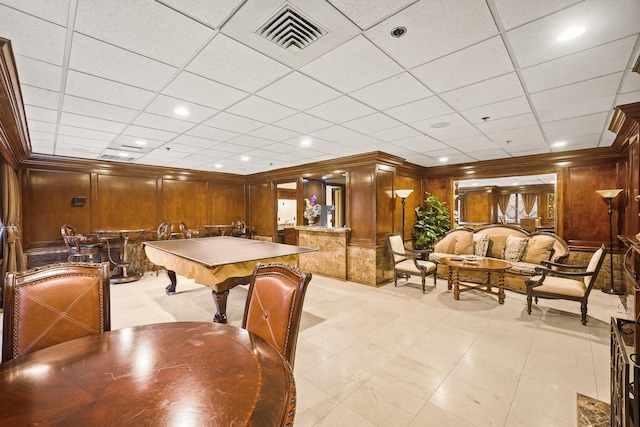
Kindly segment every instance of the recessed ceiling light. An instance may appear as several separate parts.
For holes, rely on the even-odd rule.
[[[582,26],[574,26],[566,29],[560,33],[557,37],[557,41],[567,41],[578,37],[584,33],[586,29]]]
[[[311,139],[307,138],[300,140],[300,146],[305,147],[309,147],[311,144]]]
[[[119,152],[118,155],[120,157],[129,157],[129,154],[125,152]]]
[[[142,140],[136,140],[135,143],[136,145],[140,145],[143,146],[147,144],[147,142]]]
[[[323,175],[321,179],[323,180],[326,180],[327,178],[326,174],[324,177]]]
[[[405,35],[407,31],[406,27],[400,26],[393,28],[390,33],[394,38],[399,38]]]
[[[174,113],[180,116],[187,116],[191,113],[184,107],[177,107],[174,111]]]
[[[566,145],[566,142],[564,141],[559,141],[554,143],[553,142],[552,147],[561,147]]]
[[[214,164],[214,167],[217,168],[221,168],[223,167],[222,164],[218,163]]]
[[[563,167],[569,165],[569,162],[563,161],[565,162],[558,162],[557,165]]]
[[[439,157],[439,162],[446,162],[448,161],[448,157],[441,157],[440,159]]]
[[[448,122],[438,122],[431,125],[429,126],[432,128],[441,128],[449,126],[450,123]]]
[[[247,156],[241,156],[241,160],[246,162],[250,160],[251,159]]]

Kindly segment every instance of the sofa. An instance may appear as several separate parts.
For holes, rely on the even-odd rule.
[[[540,265],[543,260],[562,263],[569,257],[569,247],[563,239],[551,232],[538,232],[530,233],[518,226],[495,224],[476,229],[464,228],[458,228],[451,230],[434,243],[433,251],[429,255],[429,260],[437,264],[437,277],[448,278],[448,267],[440,262],[443,257],[450,256],[478,256],[489,257],[506,260],[513,266],[505,271],[505,288],[522,293],[526,292],[525,281],[535,273],[535,267]],[[486,273],[479,271],[470,271],[462,270],[460,280],[478,283],[486,282]]]

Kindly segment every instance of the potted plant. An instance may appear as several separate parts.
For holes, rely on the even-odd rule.
[[[425,205],[416,207],[415,212],[418,220],[414,223],[414,228],[417,232],[413,235],[416,249],[428,249],[432,248],[435,241],[450,230],[450,214],[449,209],[445,206],[447,202],[441,202],[438,197],[427,192],[426,193]]]

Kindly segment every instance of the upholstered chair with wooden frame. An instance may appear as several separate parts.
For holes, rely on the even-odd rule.
[[[283,263],[258,263],[255,268],[250,282],[242,324],[243,328],[259,336],[277,348],[288,361],[293,369],[295,353],[303,303],[308,285],[313,274],[303,272],[291,265]]]
[[[104,257],[102,253],[102,243],[97,243],[87,242],[87,238],[77,232],[76,228],[67,224],[61,225],[61,235],[69,253],[67,261],[70,262],[74,261],[91,262],[96,261],[95,257],[99,256],[100,262],[104,261]]]
[[[560,264],[549,261],[542,261],[543,266],[536,267],[536,274],[526,281],[527,311],[530,316],[532,309],[532,302],[533,298],[538,305],[538,298],[571,300],[581,302],[581,321],[584,326],[587,321],[587,309],[588,299],[604,260],[606,252],[603,244],[592,256],[588,265],[574,265]]]
[[[173,230],[173,226],[171,221],[165,221],[160,224],[157,229],[157,236],[158,240],[169,240],[174,236]],[[166,295],[172,295],[176,293],[177,281],[177,277],[175,271],[169,270],[167,268],[166,273],[171,283],[165,288]],[[154,263],[154,267],[157,276],[157,267]]]
[[[78,338],[110,330],[110,301],[109,282],[110,276],[109,263],[71,263],[53,264],[24,271],[8,273],[5,277],[2,361],[7,361],[47,347]]]
[[[425,293],[425,284],[426,276],[433,275],[434,287],[436,284],[436,274],[437,266],[434,262],[419,259],[421,255],[421,252],[412,251],[405,248],[403,240],[399,233],[387,234],[388,247],[393,265],[394,271],[394,284],[396,287],[398,278],[403,278],[407,280],[413,275],[421,277],[422,285],[422,292]]]
[[[180,233],[181,233],[183,238],[186,239],[190,239],[196,237],[198,237],[200,233],[200,230],[194,229],[190,229],[184,222],[180,221],[179,224]]]

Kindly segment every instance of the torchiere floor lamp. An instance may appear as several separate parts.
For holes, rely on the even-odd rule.
[[[405,207],[406,199],[413,191],[413,189],[405,189],[401,190],[396,190],[395,193],[397,196],[401,198],[402,206],[402,238],[404,242],[405,236]]]
[[[618,196],[622,189],[612,189],[608,190],[595,190],[608,203],[608,207],[610,243],[609,249],[610,255],[610,289],[602,289],[602,292],[612,295],[622,295],[625,293],[614,289],[614,284],[613,241],[612,208],[612,199]]]

